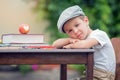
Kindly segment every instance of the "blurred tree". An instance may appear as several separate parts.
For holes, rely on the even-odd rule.
[[[119,0],[33,0],[31,1],[36,1],[36,7],[34,7],[34,11],[38,14],[38,18],[42,18],[41,17],[48,20],[50,23],[51,24],[47,27],[47,31],[51,32],[50,33],[50,36],[52,36],[51,41],[52,42],[56,39],[62,37],[66,37],[66,35],[58,32],[57,27],[57,23],[56,25],[59,16],[64,9],[70,6],[75,5],[79,5],[83,10],[88,17],[90,22],[90,25],[92,29],[96,29],[98,28],[105,31],[106,32],[107,32],[110,38],[113,37],[119,37],[120,35],[120,5]],[[26,0],[29,1],[31,0]]]

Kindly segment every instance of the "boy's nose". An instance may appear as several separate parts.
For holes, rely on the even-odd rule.
[[[74,33],[77,33],[78,29],[75,28],[73,29]]]

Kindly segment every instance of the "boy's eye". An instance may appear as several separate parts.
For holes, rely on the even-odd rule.
[[[80,24],[76,24],[75,27],[78,27],[79,25]]]
[[[69,33],[73,31],[71,30],[68,31]]]

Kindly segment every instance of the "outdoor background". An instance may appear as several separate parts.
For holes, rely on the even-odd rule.
[[[50,44],[55,40],[62,37],[67,37],[66,35],[59,32],[58,33],[57,26],[57,21],[59,16],[64,9],[70,6],[77,5],[79,5],[83,10],[88,17],[90,22],[90,27],[93,29],[100,29],[106,32],[110,38],[115,37],[120,37],[120,4],[119,0],[0,0],[0,36],[2,36],[2,34],[9,34],[13,33],[15,34],[19,34],[19,33],[18,29],[20,24],[26,24],[30,25],[30,30],[29,34],[44,34],[45,36],[45,41]],[[84,69],[85,69],[83,65],[72,65],[72,68],[76,69],[78,71],[82,74]],[[26,69],[20,68],[23,70],[28,69],[30,65],[24,65],[24,68]]]
[[[55,39],[62,37],[66,37],[66,35],[64,34],[59,33],[57,29],[57,23],[56,25],[59,16],[62,11],[66,8],[73,5],[80,5],[80,6],[86,14],[88,17],[90,22],[90,26],[92,29],[96,29],[98,28],[107,32],[110,38],[115,37],[119,37],[120,35],[120,4],[119,0],[0,0],[0,36],[3,34],[8,34],[12,33],[19,34],[18,28],[20,24],[26,24],[30,25],[30,31],[29,33],[41,34],[45,34],[46,40],[48,43],[52,43]],[[52,36],[52,38],[49,38],[49,36]]]

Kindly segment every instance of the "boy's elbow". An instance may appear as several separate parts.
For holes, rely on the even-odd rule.
[[[53,42],[52,46],[57,47],[57,46],[56,42]]]
[[[54,46],[55,48],[59,48],[62,47],[58,44],[60,43],[55,42],[53,42],[52,46]]]

